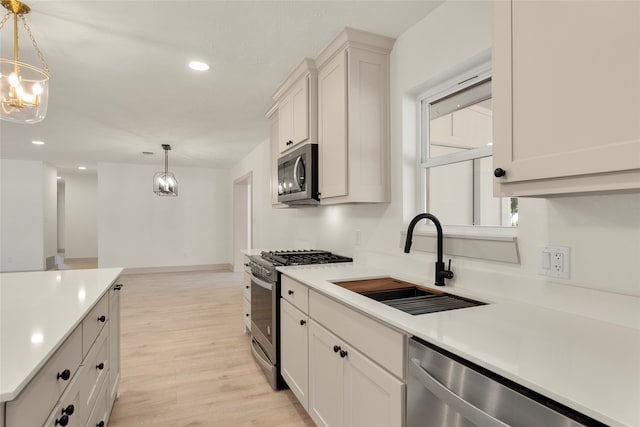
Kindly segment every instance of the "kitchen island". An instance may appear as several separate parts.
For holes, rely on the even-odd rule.
[[[610,426],[639,426],[640,422],[640,332],[637,316],[640,311],[640,299],[557,285],[557,296],[567,304],[567,310],[560,309],[557,299],[552,303],[528,303],[525,294],[518,298],[516,286],[503,294],[510,298],[460,286],[447,286],[438,290],[488,303],[477,307],[413,316],[338,286],[332,282],[389,277],[394,277],[430,288],[434,286],[425,277],[419,278],[394,274],[387,270],[351,264],[347,265],[278,267],[283,274],[321,295],[409,336],[415,336],[585,415]],[[592,315],[591,308],[600,306],[600,312]],[[606,321],[609,314],[614,321]]]
[[[12,427],[18,426],[62,423],[62,418],[80,420],[79,425],[83,425],[94,416],[96,420],[105,422],[116,394],[119,374],[119,293],[120,285],[116,283],[123,269],[117,268],[78,270],[11,273],[2,273],[0,279],[0,426]]]

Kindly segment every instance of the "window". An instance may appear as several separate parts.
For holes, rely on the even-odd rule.
[[[419,98],[420,118],[420,195],[419,206],[439,217],[446,224],[455,225],[512,227],[518,224],[517,198],[493,198],[491,69],[489,62],[469,72],[458,74],[452,79],[432,89]]]

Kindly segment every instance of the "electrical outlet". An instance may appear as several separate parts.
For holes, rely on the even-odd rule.
[[[549,246],[541,248],[541,257],[540,274],[546,276],[566,279],[570,279],[570,248],[564,247]]]

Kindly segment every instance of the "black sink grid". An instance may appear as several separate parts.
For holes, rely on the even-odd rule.
[[[484,303],[457,296],[446,294],[436,294],[417,288],[404,288],[399,289],[365,292],[361,294],[363,295],[397,309],[413,315],[417,315],[457,309],[485,305]]]

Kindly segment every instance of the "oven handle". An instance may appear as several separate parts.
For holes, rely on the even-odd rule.
[[[456,394],[427,372],[420,364],[419,360],[415,358],[411,358],[411,370],[417,380],[429,391],[445,404],[452,407],[457,411],[465,418],[475,424],[490,427],[508,427],[508,425],[497,419],[468,402]]]
[[[273,291],[273,283],[268,282],[261,279],[252,274],[251,275],[251,281],[255,283],[261,287],[271,291],[272,289]]]
[[[255,357],[256,361],[265,369],[269,371],[273,369],[273,366],[264,352],[257,341],[253,337],[251,341],[252,352]]]

